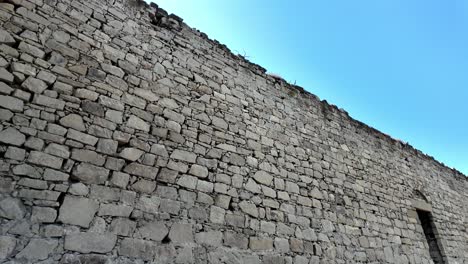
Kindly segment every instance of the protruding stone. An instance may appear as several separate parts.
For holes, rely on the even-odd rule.
[[[20,199],[15,198],[11,197],[2,197],[4,198],[0,198],[0,217],[14,220],[21,219],[25,216],[26,212],[26,210],[23,204]]]
[[[134,148],[126,148],[121,151],[120,156],[121,157],[128,160],[133,161],[137,161],[144,153],[144,151]]]
[[[85,198],[83,198],[67,195],[64,200],[63,204],[60,208],[58,220],[62,222],[62,223],[76,225],[83,227],[88,228],[94,216],[97,211],[99,206],[95,201]]]
[[[253,203],[245,201],[243,201],[239,203],[239,206],[242,211],[247,214],[254,217],[258,217],[258,211],[257,207]]]
[[[126,124],[128,127],[140,130],[147,132],[149,132],[150,128],[150,125],[146,122],[144,121],[140,118],[136,116],[132,115],[129,119]]]
[[[173,159],[184,161],[191,163],[195,163],[196,159],[197,156],[194,153],[183,150],[175,149],[177,150],[174,150],[170,157]]]
[[[206,178],[208,175],[208,169],[205,167],[197,164],[193,164],[190,169],[189,173],[200,178]]]
[[[29,77],[22,83],[22,87],[34,93],[36,93],[40,94],[44,92],[44,90],[46,90],[48,86],[47,85],[45,82],[39,79],[37,79],[33,77]]]
[[[81,116],[76,114],[70,114],[60,119],[59,123],[63,126],[65,127],[72,128],[79,131],[85,131],[86,128],[85,127],[83,120]]]
[[[107,179],[109,174],[109,170],[104,168],[89,164],[90,163],[80,163],[73,171],[72,175],[76,178],[85,183],[92,184],[103,184]]]
[[[16,43],[15,39],[12,37],[10,33],[3,29],[0,29],[0,43],[10,45],[12,45]]]
[[[268,186],[271,185],[273,178],[270,174],[264,171],[257,171],[254,175],[253,177],[257,182]]]

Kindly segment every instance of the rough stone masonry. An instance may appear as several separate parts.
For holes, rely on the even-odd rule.
[[[122,264],[139,263],[295,263],[468,263],[468,182],[466,177],[416,150],[349,117],[347,113],[276,77],[266,74],[264,69],[232,54],[226,47],[184,24],[180,18],[157,7],[133,0],[7,0],[0,4],[0,263]],[[417,214],[422,211],[431,215],[429,226]],[[433,229],[428,237],[423,226]]]

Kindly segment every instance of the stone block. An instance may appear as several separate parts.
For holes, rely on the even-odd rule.
[[[40,94],[44,92],[47,89],[48,85],[43,81],[30,76],[23,82],[21,86],[31,92]]]
[[[151,179],[155,179],[158,172],[158,169],[153,167],[144,165],[134,162],[124,167],[124,172],[142,177]]]
[[[152,223],[147,223],[143,225],[139,228],[138,229],[137,233],[143,238],[148,239],[155,241],[160,242],[168,235],[169,231],[165,224],[158,222],[150,222]]]
[[[85,127],[82,117],[76,114],[70,114],[60,119],[59,123],[63,126],[68,128],[72,128],[78,131],[85,131],[86,128]]]
[[[12,254],[16,246],[17,241],[16,240],[14,237],[10,236],[0,236],[0,260],[5,260],[11,257]]]
[[[10,110],[14,112],[21,112],[23,111],[24,105],[23,101],[14,97],[10,96],[0,95],[0,107],[3,108]]]
[[[42,207],[35,206],[32,210],[31,220],[32,222],[45,223],[54,223],[57,217],[57,212],[55,209],[48,207]]]
[[[111,252],[115,245],[116,245],[117,237],[115,234],[107,233],[102,234],[96,233],[86,232],[88,233],[76,233],[70,234],[65,236],[64,249],[82,253],[92,253],[90,252],[99,253],[106,253]]]
[[[174,223],[171,228],[169,234],[169,238],[170,238],[172,242],[180,244],[192,243],[194,242],[192,226],[191,224],[181,223]]]
[[[25,216],[26,212],[26,209],[21,200],[16,198],[10,197],[1,197],[0,200],[0,217],[8,219],[16,220],[21,219]]]
[[[17,259],[22,259],[27,261],[33,263],[39,260],[44,260],[48,258],[50,254],[52,254],[55,249],[58,245],[58,241],[54,239],[31,239],[31,241],[27,244],[25,248],[19,252],[16,256]]]
[[[85,198],[78,197],[67,195],[65,198],[63,203],[60,208],[58,220],[63,223],[68,224],[75,225],[83,227],[88,228],[93,218],[99,207],[95,201]]]
[[[42,152],[36,151],[31,151],[28,158],[28,162],[34,164],[48,167],[54,169],[59,169],[62,167],[63,159],[58,157],[47,154]]]
[[[273,240],[268,238],[250,237],[249,242],[249,247],[251,250],[258,251],[272,250],[273,248]]]

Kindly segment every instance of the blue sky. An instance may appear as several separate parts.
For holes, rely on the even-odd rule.
[[[158,4],[169,12],[179,15],[190,26],[198,29],[226,45],[235,53],[246,54],[250,60],[294,83],[349,112],[351,116],[383,132],[410,144],[440,161],[468,175],[468,1],[462,0],[437,1],[433,0],[359,0],[351,1],[325,0],[284,1],[276,0],[156,0]]]

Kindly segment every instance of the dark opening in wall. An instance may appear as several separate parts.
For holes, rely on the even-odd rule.
[[[419,210],[417,210],[418,217],[422,226],[426,239],[428,243],[430,255],[433,260],[435,264],[445,264],[445,262],[440,248],[437,239],[437,233],[435,225],[434,226],[433,218],[430,212]]]

